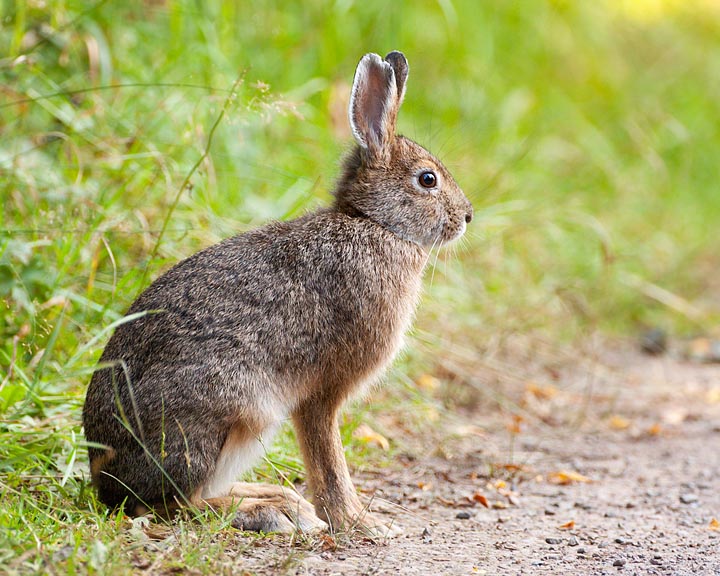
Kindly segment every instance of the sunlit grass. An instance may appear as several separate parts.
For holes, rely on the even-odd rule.
[[[608,4],[625,16],[636,21],[650,23],[656,23],[661,20],[670,18],[686,12],[692,12],[700,16],[715,17],[720,13],[720,4],[715,0],[693,0],[689,1],[675,0],[613,0]]]
[[[718,323],[716,234],[720,215],[718,192],[720,33],[716,1],[498,2],[320,2],[255,4],[175,1],[90,4],[72,1],[4,3],[0,45],[0,298],[0,563],[12,572],[43,572],[52,561],[60,573],[131,571],[160,557],[163,568],[181,565],[216,574],[207,559],[227,537],[221,519],[205,519],[207,533],[182,524],[171,547],[138,552],[137,533],[123,516],[108,516],[88,485],[80,418],[85,386],[111,327],[147,283],[174,262],[215,241],[272,219],[293,217],[328,201],[341,154],[349,143],[345,109],[353,68],[364,51],[405,50],[412,71],[399,129],[433,150],[446,162],[475,205],[476,217],[461,243],[434,256],[410,348],[390,377],[390,388],[371,405],[353,404],[342,429],[352,467],[385,465],[404,445],[383,416],[393,407],[404,430],[418,430],[447,414],[454,401],[415,384],[423,375],[439,372],[436,355],[455,346],[479,357],[520,334],[537,333],[552,341],[578,341],[597,330],[628,335],[645,326],[660,326],[677,333],[705,331]],[[268,461],[254,473],[263,480],[302,479],[303,471],[290,431],[283,430]],[[357,441],[352,432],[363,421],[391,439],[390,452]]]

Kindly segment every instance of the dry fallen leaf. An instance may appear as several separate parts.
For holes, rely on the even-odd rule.
[[[708,529],[715,531],[716,531],[720,530],[720,523],[716,518],[712,518],[709,524]]]
[[[539,385],[533,382],[526,383],[526,392],[530,394],[539,400],[548,400],[554,398],[558,394],[558,390],[555,386],[551,385],[544,385],[546,386]]]
[[[472,500],[479,503],[483,506],[487,508],[489,508],[489,503],[487,499],[484,495],[479,492],[475,492],[472,497]]]
[[[509,472],[516,472],[529,471],[528,467],[523,465],[510,463],[496,463],[492,465],[496,468],[504,469]]]
[[[562,530],[570,530],[574,528],[575,524],[574,520],[571,520],[559,526],[558,528]]]
[[[548,474],[547,478],[550,483],[562,485],[567,485],[575,483],[588,483],[593,481],[591,479],[577,472],[564,470],[559,471]]]
[[[440,383],[438,379],[433,376],[429,374],[423,374],[417,378],[415,382],[418,387],[429,392],[435,392],[439,387]]]
[[[503,480],[496,480],[494,483],[494,488],[497,489],[507,488],[507,483]]]
[[[662,426],[658,423],[654,423],[653,425],[648,428],[647,433],[648,435],[653,436],[659,436],[662,432]]]
[[[363,423],[356,428],[353,433],[353,437],[367,444],[373,444],[384,450],[389,450],[389,442],[385,437],[375,431],[368,425]]]
[[[336,550],[338,546],[336,541],[333,537],[328,534],[320,534],[321,547],[323,551],[332,551]]]
[[[430,490],[433,486],[434,485],[430,482],[425,482],[421,481],[417,483],[418,488],[419,488],[424,491]]]
[[[622,416],[618,415],[613,415],[609,420],[609,424],[612,429],[619,430],[624,430],[630,427],[631,423],[630,421]]]
[[[506,426],[508,430],[511,434],[520,434],[522,430],[521,429],[521,425],[524,420],[522,416],[514,414],[516,415],[512,415],[512,421],[507,424]]]

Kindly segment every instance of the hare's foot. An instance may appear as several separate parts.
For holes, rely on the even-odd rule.
[[[357,530],[371,538],[376,539],[385,539],[398,537],[404,532],[393,520],[380,517],[376,515],[367,513],[358,521]]]
[[[210,507],[226,509],[235,507],[235,516],[232,522],[233,527],[243,530],[252,531],[290,533],[298,532],[311,533],[327,529],[327,525],[315,513],[313,506],[301,496],[291,489],[267,484],[235,483],[230,489],[228,496],[208,499],[203,502]]]
[[[355,503],[342,510],[329,511],[329,510],[318,511],[318,515],[326,519],[331,528],[335,532],[358,533],[373,539],[380,539],[393,538],[402,534],[402,529],[394,523],[393,519],[384,518],[378,515],[369,512],[368,508]]]

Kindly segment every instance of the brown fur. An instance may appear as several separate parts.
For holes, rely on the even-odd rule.
[[[146,314],[119,326],[107,345],[88,390],[83,419],[87,439],[108,449],[90,448],[91,472],[102,502],[137,512],[152,508],[168,514],[179,506],[235,508],[235,526],[257,530],[315,530],[326,525],[338,530],[359,524],[376,533],[388,532],[381,521],[366,513],[355,491],[346,465],[337,422],[338,413],[345,399],[377,380],[400,348],[413,314],[430,248],[459,238],[472,216],[472,207],[441,162],[419,145],[393,132],[409,69],[403,55],[395,51],[385,58],[366,54],[356,72],[349,116],[358,145],[346,160],[332,206],[288,222],[276,222],[209,247],[176,265],[153,283],[127,312]],[[289,416],[295,425],[314,501],[314,510],[301,496],[280,487],[240,484],[234,480],[262,454],[275,428]],[[437,185],[426,189],[418,178],[427,170],[436,175]]]

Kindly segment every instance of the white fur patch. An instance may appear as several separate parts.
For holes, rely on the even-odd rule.
[[[252,467],[266,452],[278,427],[277,423],[268,427],[259,438],[253,438],[240,442],[237,436],[231,433],[222,449],[216,465],[215,472],[203,489],[202,498],[206,499],[228,495],[230,487],[239,479],[241,475]]]

